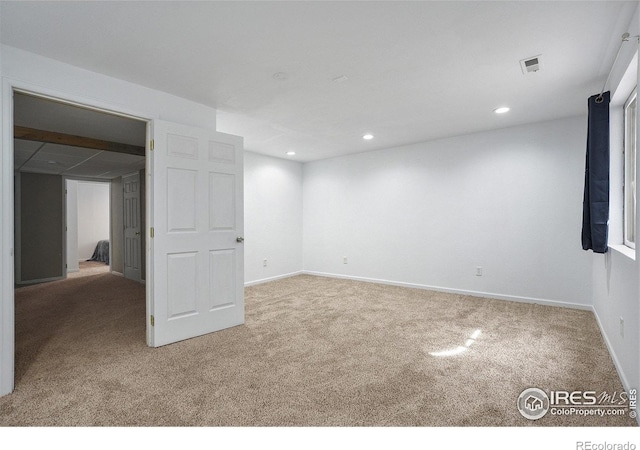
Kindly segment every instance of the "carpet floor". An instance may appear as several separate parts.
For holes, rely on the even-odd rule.
[[[110,269],[109,265],[103,262],[95,261],[80,261],[79,264],[79,270],[75,272],[68,272],[67,278],[78,278],[82,277],[91,276],[104,273],[109,273]]]
[[[304,275],[246,288],[246,325],[154,349],[145,346],[145,286],[110,274],[102,274],[16,289],[16,388],[13,394],[0,398],[0,426],[633,426],[636,422],[627,416],[561,416],[548,414],[535,422],[523,418],[516,408],[517,397],[525,388],[536,387],[546,390],[590,390],[619,394],[623,389],[592,312],[511,302]]]

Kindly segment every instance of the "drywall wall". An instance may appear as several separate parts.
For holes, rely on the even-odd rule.
[[[296,162],[245,152],[244,157],[245,250],[245,284],[251,284],[300,272],[302,268],[302,165]]]
[[[469,135],[309,163],[303,167],[304,215],[304,269],[308,272],[391,282],[519,300],[549,302],[589,308],[591,303],[591,257],[580,248],[586,117],[578,117]],[[477,267],[481,267],[482,276],[477,276]]]
[[[123,233],[123,191],[122,176],[111,180],[110,196],[111,200],[110,220],[111,218],[111,240],[110,244],[111,258],[111,271],[124,274],[123,250],[124,246]]]
[[[77,192],[78,180],[66,180],[66,249],[66,257],[67,273],[72,272],[76,272],[79,270],[78,249],[78,235]]]
[[[638,361],[640,335],[638,331],[638,317],[640,313],[639,305],[638,270],[636,261],[617,251],[610,249],[605,255],[593,255],[593,304],[596,316],[613,359],[626,389],[637,388],[640,384]],[[624,319],[624,334],[621,333],[620,318]]]
[[[633,39],[622,47],[616,64],[613,68],[610,82],[612,97],[610,108],[611,155],[609,239],[610,249],[605,255],[592,254],[593,300],[593,307],[604,338],[626,389],[640,388],[640,266],[636,252],[625,249],[623,245],[623,198],[622,194],[623,178],[623,133],[624,127],[622,107],[630,92],[640,81],[640,72],[637,45],[632,45]],[[640,8],[637,8],[628,30],[632,36],[640,34]],[[640,231],[640,222],[636,212],[636,237]],[[640,171],[640,160],[636,160],[638,174]],[[638,126],[640,130],[640,116]]]
[[[110,198],[109,183],[79,181],[77,187],[77,207],[78,229],[77,237],[78,241],[78,257],[79,261],[85,261],[91,258],[95,250],[97,243],[101,240],[109,240],[110,226]]]
[[[76,67],[51,59],[2,44],[2,76],[14,86],[21,86],[25,89],[56,97],[62,95],[67,99],[98,107],[103,106],[108,110],[127,113],[146,119],[160,119],[216,131],[216,109],[160,91]]]
[[[21,283],[27,283],[63,277],[63,230],[64,218],[63,181],[61,176],[30,173],[20,173],[19,198],[16,207],[20,208],[20,222],[16,224],[20,229],[19,252],[15,253],[19,259],[16,263],[20,265]]]

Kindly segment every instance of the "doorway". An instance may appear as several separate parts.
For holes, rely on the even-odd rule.
[[[146,273],[146,337],[148,346],[156,347],[235,326],[244,324],[243,245],[243,145],[241,137],[217,132],[209,128],[201,128],[163,121],[154,116],[152,121],[91,107],[28,92],[7,79],[4,92],[5,106],[13,105],[13,96],[23,95],[47,100],[58,105],[70,106],[110,118],[125,119],[143,124],[145,141],[143,146],[106,142],[104,138],[90,139],[91,143],[102,146],[100,154],[85,158],[82,164],[75,163],[67,168],[69,173],[89,168],[93,177],[113,177],[111,158],[119,158],[133,147],[141,147],[141,154],[148,158],[140,187],[148,187],[144,202],[146,222],[141,237],[147,236],[142,263],[142,274]],[[14,386],[14,327],[15,295],[13,287],[5,282],[16,265],[7,260],[3,273],[3,289],[0,367],[0,394],[10,393]],[[73,144],[58,141],[54,144],[43,140],[50,133],[36,133],[13,120],[19,113],[7,106],[3,129],[3,142],[8,150],[14,147],[12,138],[37,141],[37,136],[48,146]],[[4,205],[3,216],[9,225],[4,229],[2,247],[13,250],[14,240],[6,234],[14,217],[11,199],[11,167],[14,163],[11,152],[4,152],[3,178]],[[71,139],[79,147],[89,148],[84,137],[81,142]],[[70,132],[63,133],[60,139],[78,138]],[[26,155],[24,163],[35,163],[36,159]],[[108,129],[110,133],[122,131],[121,127],[115,126]],[[46,167],[47,161],[38,161],[40,167]]]
[[[76,271],[80,260],[97,259],[110,265],[114,272],[128,276],[121,262],[126,253],[123,237],[123,176],[133,173],[145,180],[146,158],[147,122],[37,96],[18,92],[14,96],[15,237],[16,286],[66,278],[67,273]],[[138,182],[137,227],[144,226],[144,191]],[[144,254],[139,247],[137,255],[138,273],[131,277],[139,281],[144,279],[142,258]]]
[[[66,179],[65,183],[66,201],[66,261],[67,277],[78,277],[93,273],[109,272],[111,257],[110,245],[113,241],[110,239],[112,222],[110,212],[111,182],[84,181],[72,179]]]
[[[146,165],[147,122],[63,103],[47,98],[16,92],[14,96],[14,210],[16,286],[34,286],[16,290],[14,296],[23,302],[15,306],[14,378],[19,381],[28,370],[37,367],[38,359],[47,360],[52,356],[41,350],[48,340],[64,329],[63,324],[81,320],[77,301],[78,293],[86,306],[107,301],[110,290],[102,292],[112,269],[123,258],[122,176],[133,173],[144,176]],[[40,302],[43,306],[40,311],[49,311],[45,340],[33,340],[25,325],[25,307]],[[140,295],[140,289],[132,285],[138,305],[138,332],[146,326],[145,295]],[[80,266],[90,260],[97,266],[87,271],[92,275],[78,280]],[[45,308],[48,298],[58,306],[54,310]],[[49,286],[43,290],[34,285],[45,282]],[[136,339],[147,339],[144,330]],[[78,281],[83,285],[81,293],[77,291]],[[37,299],[27,293],[39,292]]]

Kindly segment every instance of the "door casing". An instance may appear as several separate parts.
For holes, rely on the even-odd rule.
[[[146,192],[151,193],[148,183],[151,174],[149,160],[149,145],[151,133],[151,122],[157,117],[148,117],[135,111],[126,111],[120,106],[98,102],[93,99],[51,89],[18,80],[3,77],[1,94],[2,114],[2,148],[0,180],[2,204],[2,221],[0,226],[2,237],[0,244],[0,269],[2,280],[0,296],[0,396],[13,392],[15,381],[15,327],[14,248],[14,218],[13,143],[14,110],[13,93],[18,92],[47,99],[146,122],[146,153],[145,174]],[[153,270],[149,251],[145,251],[147,279],[148,281]],[[146,195],[146,219],[147,229],[151,222],[149,202],[150,195]],[[146,292],[147,312],[151,301],[149,288]],[[147,248],[151,245],[147,239]]]

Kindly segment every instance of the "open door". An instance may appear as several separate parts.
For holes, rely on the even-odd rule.
[[[138,172],[134,174],[122,177],[123,189],[123,222],[124,228],[123,232],[124,242],[124,277],[130,279],[137,281],[141,281],[141,214],[140,205],[142,200],[140,194],[140,176]]]
[[[156,347],[216,331],[244,323],[243,224],[243,141],[239,137],[161,121],[153,121],[153,149],[150,153],[151,177],[151,224],[149,285],[148,332],[149,345]]]

